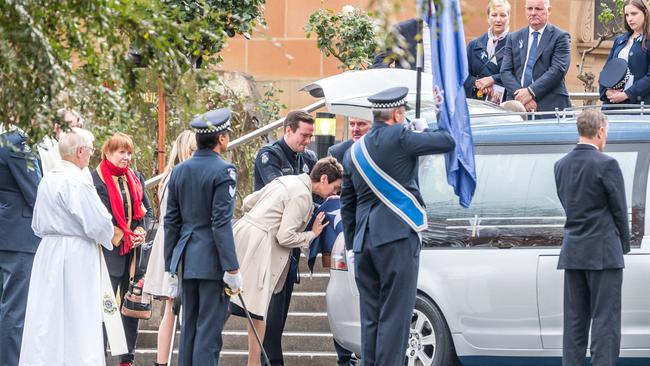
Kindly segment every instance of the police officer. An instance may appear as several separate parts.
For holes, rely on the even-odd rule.
[[[26,143],[27,138],[22,132],[15,130],[0,135],[0,275],[0,365],[17,366],[19,359],[29,284],[34,256],[40,241],[31,228],[32,214],[36,198],[38,185],[41,179],[40,165],[35,154],[30,151]]]
[[[254,171],[254,190],[257,191],[276,178],[285,175],[297,175],[310,172],[317,160],[316,153],[306,148],[310,143],[313,136],[314,126],[314,118],[306,112],[298,110],[289,112],[284,121],[284,134],[283,138],[262,147],[257,154]],[[272,296],[267,315],[267,323],[263,346],[266,351],[272,366],[284,365],[283,360],[281,340],[287,316],[294,284],[299,282],[298,263],[300,256],[300,249],[294,249],[288,275],[284,286],[280,292]]]
[[[241,278],[234,243],[231,223],[235,202],[237,172],[232,164],[227,163],[222,157],[229,142],[230,110],[218,108],[192,120],[191,126],[196,133],[197,150],[192,157],[174,168],[169,179],[167,210],[165,216],[165,271],[180,274],[182,289],[181,300],[183,308],[179,353],[179,366],[218,365],[219,355],[222,345],[222,333],[230,299],[224,292],[224,283],[234,291],[238,291],[241,286]],[[183,263],[179,270],[181,259]]]
[[[415,132],[404,127],[407,87],[396,87],[384,91],[367,98],[372,103],[374,122],[370,130],[349,149],[344,158],[344,178],[341,197],[342,213],[346,246],[354,250],[356,270],[355,278],[360,294],[362,356],[364,365],[403,365],[412,312],[415,304],[420,246],[418,232],[426,228],[426,215],[417,182],[418,156],[451,151],[455,146],[453,139],[444,131],[426,129],[426,122],[419,120]]]
[[[350,117],[348,120],[348,125],[349,133],[351,138],[331,146],[328,150],[328,155],[336,158],[341,164],[346,153],[352,145],[355,142],[368,132],[371,126],[371,122],[367,120],[354,117]],[[334,339],[334,344],[337,355],[337,364],[341,366],[356,365],[356,357],[353,356],[351,351],[348,350],[339,344]]]

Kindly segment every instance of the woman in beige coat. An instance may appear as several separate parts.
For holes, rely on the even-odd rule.
[[[307,248],[327,224],[323,219],[322,213],[315,221],[311,231],[304,231],[313,211],[312,193],[324,198],[338,193],[341,187],[342,167],[334,158],[328,157],[317,161],[310,175],[286,176],[279,177],[260,190],[246,197],[243,203],[244,216],[234,224],[233,231],[238,259],[243,280],[242,295],[253,320],[258,334],[263,340],[265,329],[265,318],[272,294],[280,291],[288,273],[291,250],[295,248]],[[248,366],[259,365],[261,350],[249,325],[248,336]],[[234,315],[243,315],[241,304],[237,298],[232,298],[231,308]]]

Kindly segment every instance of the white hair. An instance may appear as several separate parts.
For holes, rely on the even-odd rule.
[[[77,149],[81,147],[91,147],[94,141],[94,137],[90,131],[80,128],[74,127],[67,131],[61,133],[58,140],[59,152],[62,157],[74,155]]]

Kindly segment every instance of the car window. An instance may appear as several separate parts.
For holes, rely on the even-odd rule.
[[[429,220],[428,228],[423,234],[424,247],[509,247],[560,246],[563,234],[564,212],[557,196],[554,175],[554,163],[566,154],[559,153],[504,153],[476,155],[476,166],[478,182],[476,192],[470,208],[466,209],[459,205],[458,198],[446,181],[444,156],[439,155],[422,158],[420,162],[420,184]],[[637,152],[612,152],[608,154],[616,158],[623,172],[628,205],[631,214],[632,196]],[[635,215],[637,220],[641,220],[644,215]],[[637,223],[636,227],[644,226]]]

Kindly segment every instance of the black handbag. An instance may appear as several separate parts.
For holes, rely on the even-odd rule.
[[[146,320],[150,318],[152,313],[151,307],[151,303],[144,301],[143,292],[144,279],[135,280],[137,255],[137,251],[134,250],[130,268],[130,281],[128,289],[122,301],[121,308],[120,310],[122,315],[128,317]]]

